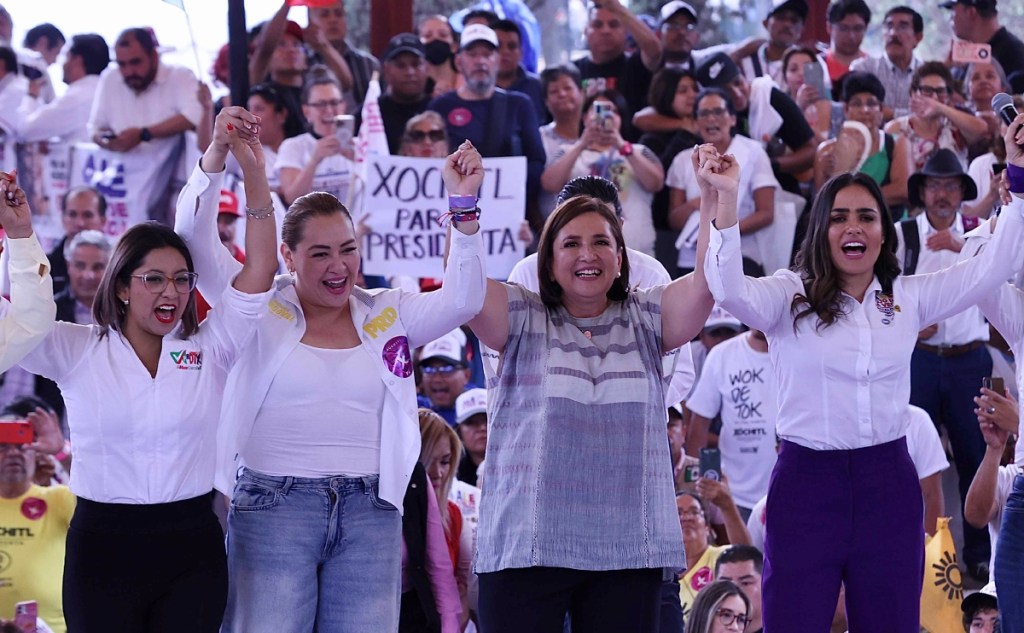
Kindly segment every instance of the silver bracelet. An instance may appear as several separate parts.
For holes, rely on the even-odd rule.
[[[274,215],[274,205],[272,203],[266,207],[258,209],[253,209],[247,206],[246,207],[246,212],[249,217],[258,220],[266,219]]]

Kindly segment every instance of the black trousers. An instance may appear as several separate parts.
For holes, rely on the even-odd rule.
[[[67,537],[63,590],[64,611],[68,629],[72,633],[182,633],[217,633],[222,620],[227,596],[227,568],[223,534],[213,510],[212,493],[191,499],[163,504],[139,505],[98,503],[79,497]]]
[[[606,571],[584,571],[562,568],[532,567],[479,574],[479,606],[478,613],[481,633],[562,633],[567,612],[570,616],[572,633],[657,633],[661,603],[662,569],[637,569]]]

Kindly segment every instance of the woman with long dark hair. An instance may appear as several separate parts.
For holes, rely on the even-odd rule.
[[[919,599],[923,578],[923,515],[920,486],[906,447],[904,410],[909,398],[910,359],[920,328],[956,314],[994,292],[1020,264],[1024,221],[1024,199],[1003,207],[996,235],[980,256],[933,274],[902,276],[896,256],[896,231],[877,183],[868,175],[844,173],[826,182],[811,207],[808,229],[794,268],[760,280],[743,276],[734,207],[719,205],[707,258],[708,286],[722,306],[750,326],[765,332],[779,385],[777,430],[782,444],[768,491],[763,600],[765,628],[770,631],[825,631],[831,622],[841,582],[846,586],[846,607],[852,631],[919,632]],[[722,191],[735,186],[740,168],[731,156],[721,156],[710,146],[700,147],[700,174]],[[1009,128],[1007,143],[1014,142],[1024,115]]]
[[[219,295],[218,308],[200,325],[196,313],[196,274],[190,249],[171,228],[152,222],[134,225],[119,239],[93,301],[93,326],[61,322],[21,364],[26,369],[55,381],[63,394],[76,455],[70,485],[78,500],[67,537],[63,603],[68,630],[79,632],[118,631],[129,633],[176,630],[214,633],[219,630],[227,594],[227,570],[223,534],[212,506],[217,430],[228,372],[252,337],[270,299],[269,291],[277,265],[274,214],[248,209],[245,263]],[[215,136],[204,157],[231,152],[243,168],[248,204],[272,209],[261,149],[257,138],[258,118],[235,106],[218,114]]]

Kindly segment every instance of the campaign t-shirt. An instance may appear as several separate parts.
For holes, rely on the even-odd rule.
[[[721,413],[722,425],[718,446],[721,451],[722,472],[728,477],[730,489],[737,505],[750,509],[767,493],[770,476],[777,458],[775,425],[778,411],[776,399],[777,387],[768,352],[758,352],[751,347],[749,341],[750,333],[732,338],[714,347],[708,354],[700,377],[686,404],[687,408],[704,418],[712,419]]]
[[[62,581],[64,566],[66,536],[77,499],[66,486],[41,487],[33,484],[24,495],[11,499],[0,499],[0,613],[5,617],[13,617],[15,606],[18,602],[34,600],[38,603],[39,617],[57,633],[64,633],[66,629],[62,607]]]

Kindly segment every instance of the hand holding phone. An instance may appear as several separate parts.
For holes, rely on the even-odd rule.
[[[701,477],[716,481],[721,481],[721,454],[719,449],[715,448],[702,448],[700,451],[699,464]]]
[[[1001,396],[1005,394],[1005,385],[1003,377],[983,377],[983,387],[988,389],[996,393]]]
[[[343,150],[347,150],[351,149],[354,136],[355,117],[351,115],[343,114],[334,117],[335,135],[341,145]]]
[[[31,444],[35,439],[34,427],[32,423],[26,420],[14,420],[12,421],[0,421],[0,444]]]

